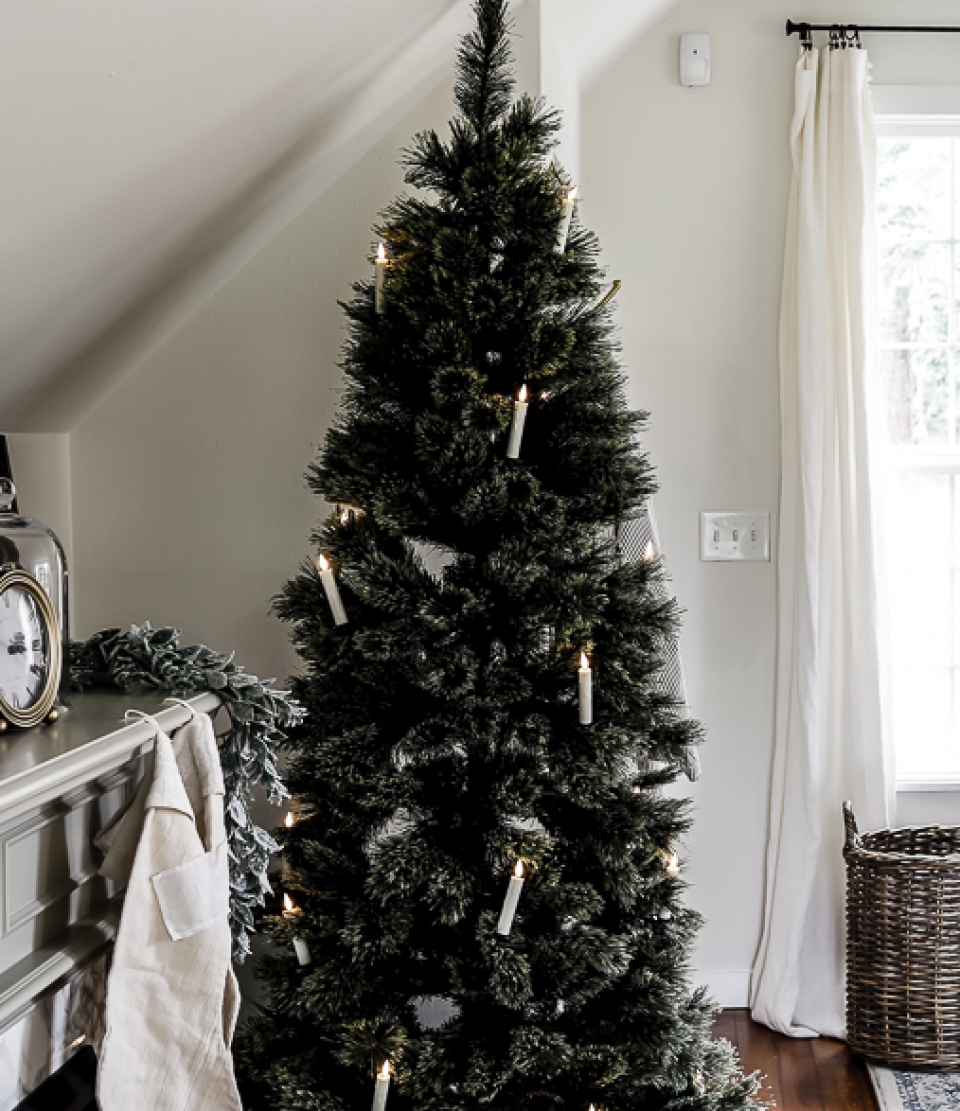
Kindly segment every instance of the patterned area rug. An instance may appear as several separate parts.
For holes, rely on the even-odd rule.
[[[934,1074],[895,1071],[868,1064],[868,1070],[873,1085],[880,1111],[958,1111],[960,1107],[960,1073]]]

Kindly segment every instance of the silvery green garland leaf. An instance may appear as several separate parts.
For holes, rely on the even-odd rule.
[[[271,888],[268,877],[269,855],[280,847],[270,834],[252,822],[249,811],[254,786],[262,786],[270,803],[279,804],[287,795],[276,768],[275,746],[285,730],[298,722],[304,713],[287,692],[272,689],[273,682],[246,674],[233,661],[233,654],[221,655],[202,645],[179,647],[180,631],[173,628],[153,629],[148,622],[125,631],[105,628],[85,641],[71,643],[71,679],[77,690],[105,682],[126,689],[141,684],[162,689],[179,698],[209,690],[217,693],[230,719],[230,729],[218,737],[226,790],[225,819],[230,860],[231,920],[234,959],[241,964],[250,950],[249,936],[254,930],[254,907],[262,905]]]

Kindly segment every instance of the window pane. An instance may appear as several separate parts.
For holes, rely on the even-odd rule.
[[[914,671],[898,668],[896,674],[893,710],[895,736],[897,740],[897,769],[899,775],[914,776],[925,773],[935,773],[958,768],[958,761],[953,758],[957,748],[952,729],[952,687],[954,679],[952,671]]]
[[[948,337],[950,257],[949,246],[942,244],[913,244],[885,248],[881,253],[881,341],[887,343],[947,342]]]
[[[951,573],[947,571],[934,572],[927,569],[902,570],[896,571],[890,570],[899,579],[890,587],[892,633],[897,666],[909,668],[947,668],[951,666],[953,654],[952,633],[954,616],[949,602],[951,597]]]
[[[887,138],[879,141],[878,154],[878,214],[881,243],[920,238],[948,239],[951,231],[951,138]]]
[[[921,568],[947,570],[953,565],[951,527],[951,475],[906,472],[899,474],[889,483],[886,510],[887,541],[886,562],[889,569],[891,594],[895,593],[904,573]]]
[[[894,444],[944,444],[949,442],[948,357],[945,349],[910,350],[894,349],[881,352],[881,369],[885,400],[885,428],[888,442]]]

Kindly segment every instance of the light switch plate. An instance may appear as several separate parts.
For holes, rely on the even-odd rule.
[[[700,512],[700,560],[705,561],[770,561],[770,537],[769,512]]]

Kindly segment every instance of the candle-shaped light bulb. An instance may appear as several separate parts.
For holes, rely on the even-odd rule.
[[[292,879],[292,869],[287,858],[286,852],[284,852],[282,860],[282,882],[286,884]],[[293,827],[295,820],[294,816],[292,812],[288,812],[284,820],[284,826],[288,829]],[[285,901],[289,898],[285,894]]]
[[[378,246],[375,268],[376,281],[375,286],[375,310],[378,315],[384,313],[385,305],[385,278],[388,262],[384,246],[381,242]]]
[[[678,854],[674,852],[670,852],[667,856],[666,863],[666,873],[672,878],[678,877],[680,873],[680,863]]]
[[[522,861],[518,860],[515,867],[514,872],[510,879],[496,931],[503,936],[509,936],[524,881],[523,866]]]
[[[557,248],[560,253],[564,252],[575,207],[577,201],[578,189],[575,187],[569,191],[563,200],[561,222],[558,234],[558,244]]]
[[[390,1082],[390,1065],[389,1061],[385,1061],[377,1073],[372,1111],[385,1111]]]
[[[316,556],[316,564],[336,625],[341,625],[347,622],[347,615],[342,603],[337,584],[331,567],[324,555],[321,553]]]
[[[584,652],[581,652],[580,667],[578,671],[579,681],[579,720],[581,724],[592,724],[592,674],[589,662]]]
[[[657,555],[656,550],[652,540],[646,545],[643,555],[643,561],[647,563],[655,562]]]
[[[527,396],[527,388],[524,383],[519,392],[518,399],[514,404],[514,410],[507,450],[507,457],[516,460],[519,456],[524,426],[528,409]]]
[[[307,944],[303,939],[294,937],[293,942],[295,951],[298,961],[301,966],[311,963],[311,955]],[[294,919],[301,912],[289,895],[285,892],[283,896],[283,917],[287,919]]]

